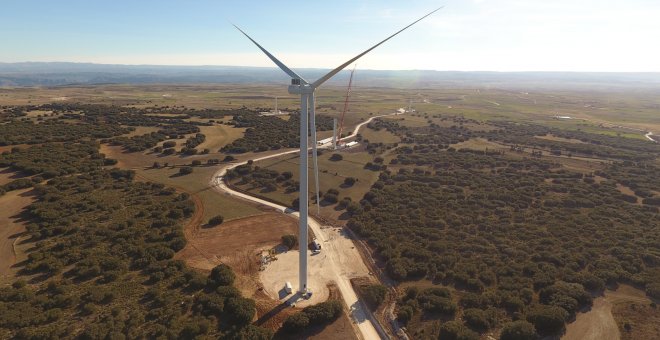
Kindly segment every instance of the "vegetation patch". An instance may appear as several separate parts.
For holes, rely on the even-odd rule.
[[[558,334],[573,314],[592,303],[590,292],[601,292],[607,283],[632,282],[646,287],[648,295],[658,296],[660,254],[654,244],[660,241],[657,207],[650,205],[639,206],[628,202],[617,189],[614,181],[603,181],[598,185],[590,176],[563,170],[556,164],[534,159],[515,160],[493,152],[463,150],[456,152],[438,145],[400,146],[388,168],[361,201],[359,209],[353,210],[349,226],[372,245],[390,277],[400,281],[428,278],[440,287],[451,287],[461,292],[459,304],[463,309],[459,312],[447,296],[415,294],[403,299],[399,314],[403,322],[415,319],[416,313],[423,313],[423,319],[428,319],[433,312],[461,321],[473,331],[482,332],[501,327],[505,322],[522,318],[534,324],[539,335]],[[640,187],[655,185],[655,180],[644,174],[660,170],[649,164],[631,164],[627,171],[635,174]],[[609,177],[624,176],[618,167],[627,167],[623,162],[605,170]],[[637,167],[648,170],[633,172]]]

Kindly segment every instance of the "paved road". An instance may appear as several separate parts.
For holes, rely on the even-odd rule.
[[[324,245],[324,253],[328,254],[331,266],[329,267],[335,274],[335,280],[345,302],[351,309],[351,315],[356,322],[363,339],[381,339],[382,329],[379,325],[374,325],[370,314],[362,303],[358,302],[357,295],[350,282],[352,276],[341,268],[341,253],[355,253],[353,258],[356,260],[363,260],[352,242],[327,242]],[[216,190],[260,204],[268,206],[278,210],[284,213],[288,213],[287,207],[239,192],[233,190],[226,185],[223,179],[227,171],[236,167],[247,163],[247,161],[230,164],[219,169],[214,175],[212,179],[211,184]],[[310,216],[308,219],[309,226],[317,237],[322,240],[332,240],[323,229],[321,224],[316,220]],[[392,115],[396,115],[398,113],[394,113],[374,116],[356,126],[351,135],[341,139],[344,140],[355,137],[361,128],[376,118]],[[299,149],[293,149],[274,154],[253,159],[255,162],[281,156],[288,154],[298,153]],[[290,214],[299,217],[298,211]],[[381,332],[376,330],[377,326]]]

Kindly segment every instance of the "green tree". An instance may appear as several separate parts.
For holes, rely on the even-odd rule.
[[[479,335],[475,332],[471,330],[466,327],[461,323],[457,321],[450,321],[445,323],[441,326],[439,335],[438,340],[479,340]]]
[[[179,173],[180,175],[184,175],[191,174],[193,172],[193,168],[189,166],[184,166],[179,169]]]
[[[355,178],[351,177],[348,177],[344,179],[344,184],[348,186],[353,186],[356,182],[357,180]]]
[[[306,313],[299,312],[289,316],[282,325],[282,329],[286,332],[291,333],[296,333],[301,331],[307,328],[309,324],[309,318]]]
[[[216,226],[222,224],[224,220],[223,216],[219,215],[217,215],[208,220],[208,224],[212,226]]]
[[[565,321],[569,313],[560,307],[554,306],[536,305],[527,315],[527,321],[533,323],[535,328],[539,334],[546,336],[547,335],[559,335],[564,329],[565,325]]]
[[[375,310],[381,305],[385,298],[387,293],[387,288],[380,284],[373,284],[375,285],[370,285],[362,287],[362,296],[364,297],[365,301],[371,308]]]
[[[281,237],[282,243],[285,246],[289,249],[293,249],[298,243],[298,240],[296,235],[288,234]]]
[[[209,276],[210,282],[215,286],[228,286],[232,285],[235,279],[235,275],[230,267],[224,264],[220,264],[213,268]]]
[[[534,325],[526,321],[522,320],[515,321],[505,324],[501,332],[500,340],[536,340],[538,337],[535,330]]]
[[[252,320],[256,312],[255,301],[250,299],[239,297],[235,298],[229,298],[225,307],[225,310],[230,317],[239,325],[245,325],[249,324]]]

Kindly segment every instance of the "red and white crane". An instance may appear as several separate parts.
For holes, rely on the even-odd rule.
[[[337,148],[344,144],[341,139],[342,139],[342,132],[344,124],[344,118],[348,108],[348,105],[352,87],[352,83],[354,74],[356,68],[356,64],[351,72],[351,73],[348,86],[342,113],[340,117],[339,127],[337,135],[337,144],[335,148]]]

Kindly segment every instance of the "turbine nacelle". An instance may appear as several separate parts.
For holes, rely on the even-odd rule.
[[[300,83],[299,79],[294,79],[292,79],[292,83],[288,88],[288,93],[291,94],[297,94],[301,95],[306,94],[311,94],[314,92],[315,88],[314,88],[309,84],[300,84]],[[293,84],[295,83],[293,82],[297,80],[298,80],[298,84]]]

